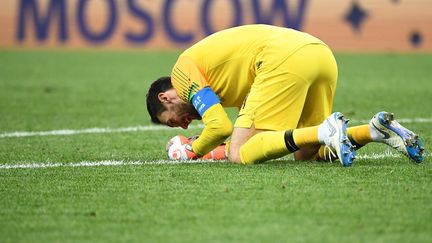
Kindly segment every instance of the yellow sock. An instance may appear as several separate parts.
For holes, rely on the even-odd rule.
[[[329,161],[333,161],[337,159],[337,156],[335,151],[332,152],[334,152],[333,154],[328,151],[330,148],[325,149],[325,145],[322,145],[319,150],[318,153],[318,158],[322,160]],[[332,155],[334,154],[335,156]]]
[[[285,143],[285,131],[265,131],[257,134],[250,138],[246,143],[241,146],[240,151],[240,156],[242,164],[249,164],[258,163],[267,160],[278,158],[283,156],[289,153]]]
[[[360,125],[362,126],[358,126],[347,128],[347,135],[353,145],[355,145],[357,149],[372,141],[370,134],[370,132],[369,125]],[[334,160],[338,158],[331,155],[329,152],[324,150],[325,145],[322,145],[319,150],[318,152],[318,156],[320,159],[329,161],[331,156],[331,160]]]
[[[369,125],[361,125],[359,126],[351,127],[347,129],[347,135],[353,145],[355,145],[357,149],[372,141],[372,138],[371,138]]]
[[[320,144],[319,143],[318,138],[318,127],[320,126],[313,126],[315,127],[310,127],[297,129],[293,130],[293,139],[296,146],[300,148],[307,146]]]

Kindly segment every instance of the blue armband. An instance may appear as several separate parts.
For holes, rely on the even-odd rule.
[[[196,93],[192,98],[192,104],[198,112],[202,118],[205,111],[214,105],[220,103],[220,101],[218,97],[210,87],[205,87]]]

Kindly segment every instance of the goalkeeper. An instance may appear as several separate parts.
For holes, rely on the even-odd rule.
[[[350,166],[355,156],[355,150],[370,142],[380,142],[388,144],[419,164],[423,159],[423,148],[419,137],[395,121],[392,114],[385,112],[378,112],[368,124],[347,128],[347,121],[339,111],[332,114],[332,105],[336,87],[338,73],[336,61],[329,47],[320,40],[308,34],[291,29],[266,25],[248,25],[224,30],[216,33],[200,41],[182,53],[174,66],[170,77],[159,78],[151,86],[147,95],[147,108],[153,122],[186,129],[191,122],[196,119],[203,121],[205,127],[198,138],[182,145],[181,149],[188,159],[194,159],[207,154],[232,136],[226,147],[228,159],[234,163],[252,164],[284,156],[289,153],[294,153],[295,160],[328,159],[339,159],[343,166]],[[239,111],[236,121],[232,124],[223,107],[237,107]]]

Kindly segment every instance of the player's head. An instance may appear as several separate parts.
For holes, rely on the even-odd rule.
[[[181,127],[186,129],[193,119],[201,119],[198,113],[193,106],[189,103],[185,102],[179,98],[176,92],[171,83],[171,77],[161,77],[152,83],[147,94],[147,109],[150,115],[152,122],[158,124],[164,124],[173,127]]]

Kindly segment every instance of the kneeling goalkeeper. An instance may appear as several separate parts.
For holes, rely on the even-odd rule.
[[[419,137],[396,122],[391,113],[381,112],[375,115],[369,124],[347,128],[347,121],[339,111],[332,114],[332,103],[336,88],[338,71],[336,61],[329,47],[320,40],[308,34],[291,29],[265,25],[248,25],[224,30],[216,33],[200,41],[181,54],[172,70],[171,76],[158,79],[151,86],[147,95],[147,108],[153,122],[186,129],[193,119],[202,119],[205,127],[198,138],[183,147],[188,158],[192,159],[203,156],[231,137],[227,151],[228,159],[234,163],[251,164],[281,157],[289,153],[294,153],[294,159],[301,160],[338,158],[344,166],[350,166],[355,156],[354,146],[358,148],[372,141],[387,143],[418,163],[423,160],[423,149]],[[236,107],[240,110],[233,126],[223,107]]]

